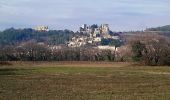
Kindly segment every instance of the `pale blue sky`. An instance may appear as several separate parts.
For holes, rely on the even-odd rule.
[[[81,24],[99,24],[106,23],[110,25],[110,27],[113,31],[117,31],[122,30],[120,31],[129,30],[139,30],[144,29],[148,27],[152,27],[170,24],[170,0],[0,0],[0,28],[1,30],[7,28],[13,27],[17,28],[34,27],[38,25],[47,25],[52,29],[66,29],[77,30]]]

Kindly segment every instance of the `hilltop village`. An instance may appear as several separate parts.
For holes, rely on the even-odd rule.
[[[87,24],[83,24],[85,25],[82,25],[77,33],[67,44],[68,47],[74,47],[91,46],[96,46],[100,49],[115,49],[115,45],[114,45],[113,41],[120,41],[120,35],[116,33],[114,33],[109,29],[109,25],[107,24],[103,24],[99,26],[94,24],[95,25],[88,26]]]
[[[85,47],[94,47],[99,49],[103,49],[116,50],[116,46],[117,47],[121,44],[121,40],[120,35],[119,33],[115,33],[111,31],[108,24],[102,24],[99,26],[96,24],[91,25],[83,24],[70,40],[65,42],[65,46],[70,47],[68,48]],[[45,32],[50,31],[48,27],[49,26],[38,26],[33,30],[41,32]],[[53,48],[57,48],[55,49],[62,48],[63,48],[63,46],[54,45],[49,47]]]

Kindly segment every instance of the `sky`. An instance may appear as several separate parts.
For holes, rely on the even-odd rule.
[[[111,30],[116,31],[123,31],[142,30],[146,28],[161,26],[166,25],[170,25],[170,0],[0,0],[0,30],[4,30],[4,29],[13,27],[16,28],[33,28],[39,25],[49,26],[50,29],[68,29],[76,31],[83,24],[109,24]]]

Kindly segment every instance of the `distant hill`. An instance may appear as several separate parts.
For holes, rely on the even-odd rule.
[[[162,32],[166,31],[170,31],[170,25],[167,25],[165,26],[153,28],[151,28],[145,29],[148,31],[164,31]]]
[[[14,45],[22,42],[26,42],[32,40],[34,40],[38,42],[42,42],[48,44],[48,45],[52,45],[65,44],[65,42],[70,40],[73,37],[74,33],[73,31],[67,30],[58,30],[42,31],[43,32],[36,31],[32,29],[19,29],[9,28],[11,29],[7,29],[1,32],[0,33],[0,45],[12,45],[10,44]]]

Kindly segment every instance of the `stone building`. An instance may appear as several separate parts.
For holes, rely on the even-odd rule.
[[[38,26],[34,29],[37,31],[49,31],[49,30],[48,26]]]

